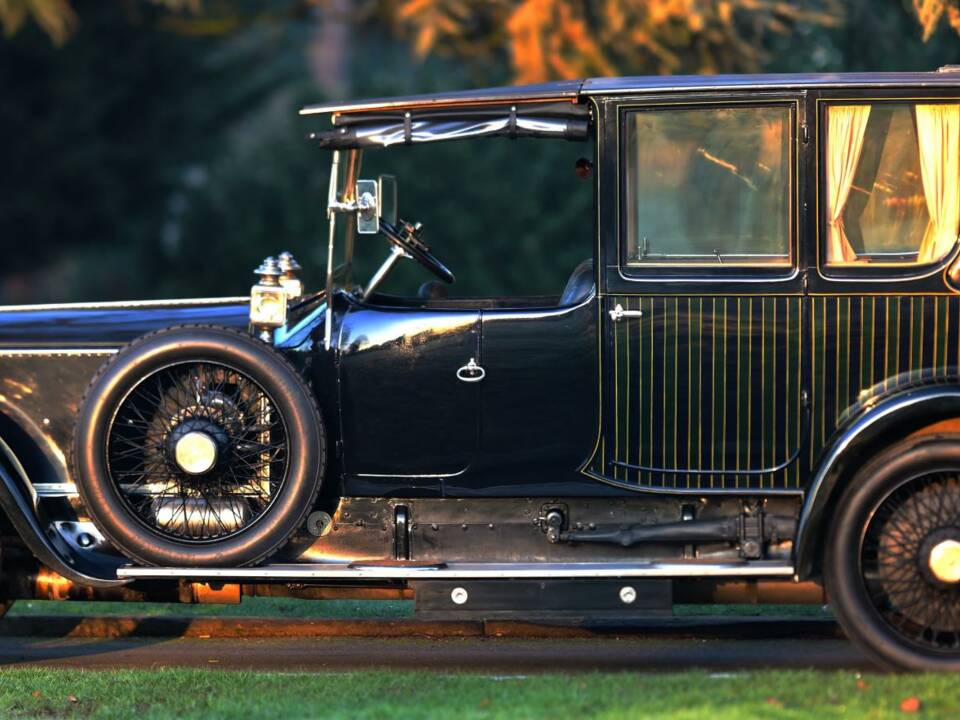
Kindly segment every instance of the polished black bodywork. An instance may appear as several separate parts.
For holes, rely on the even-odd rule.
[[[881,443],[941,420],[960,417],[960,299],[947,271],[957,259],[956,248],[933,273],[829,274],[818,264],[819,208],[818,156],[823,125],[821,101],[838,98],[960,97],[960,76],[952,73],[913,74],[604,79],[306,108],[304,115],[456,109],[460,105],[508,106],[521,101],[578,103],[588,109],[596,166],[596,234],[581,239],[584,259],[593,259],[592,282],[571,296],[546,298],[422,299],[336,291],[310,294],[293,307],[274,343],[310,381],[330,433],[330,470],[320,502],[333,513],[340,503],[382,502],[366,516],[368,527],[401,510],[407,502],[515,499],[533,509],[516,524],[540,541],[542,502],[590,506],[601,515],[620,502],[631,519],[650,515],[673,523],[695,504],[776,500],[800,521],[791,556],[799,575],[816,574],[822,531],[838,492],[862,459]],[[621,131],[624,112],[651,104],[692,106],[746,101],[781,104],[791,108],[793,161],[791,265],[779,269],[634,270],[620,263]],[[0,502],[19,534],[36,548],[50,540],[31,538],[51,516],[83,517],[72,495],[68,458],[75,414],[89,380],[111,352],[144,333],[187,323],[247,327],[248,308],[243,298],[206,301],[0,308],[0,435],[9,447]],[[345,524],[335,548],[339,556],[377,557],[378,541]],[[410,537],[428,560],[463,557],[463,544],[438,545],[422,524]],[[626,550],[562,547],[551,558],[622,557]],[[865,363],[881,341],[896,346],[895,372],[880,373],[880,363]],[[70,573],[69,550],[35,550],[44,563]],[[482,382],[461,383],[456,372],[472,360],[486,371]],[[638,321],[613,322],[617,307],[644,312]],[[29,501],[29,483],[42,490],[39,502]],[[525,557],[545,557],[531,546]]]
[[[596,309],[593,296],[569,307],[498,307],[493,303],[475,303],[475,308],[403,307],[388,298],[375,298],[376,308],[349,302],[338,337],[345,493],[353,495],[401,495],[413,493],[447,497],[536,495],[542,493],[590,495],[603,491],[578,472],[594,438]],[[455,373],[472,358],[488,372],[482,383],[460,383]]]

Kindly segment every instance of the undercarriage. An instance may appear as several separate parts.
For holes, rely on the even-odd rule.
[[[800,503],[795,498],[626,498],[622,499],[542,498],[502,499],[344,498],[333,513],[314,511],[301,534],[267,564],[254,567],[157,567],[129,565],[88,520],[58,522],[58,530],[76,553],[85,555],[88,563],[112,563],[124,585],[100,589],[72,582],[40,565],[16,537],[3,538],[3,597],[66,600],[114,600],[201,603],[238,603],[242,597],[261,596],[319,599],[415,599],[418,616],[429,618],[500,617],[520,618],[633,617],[670,613],[674,603],[824,603],[822,587],[815,582],[794,582],[791,560],[793,525]]]

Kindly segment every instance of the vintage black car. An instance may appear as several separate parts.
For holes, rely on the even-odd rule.
[[[249,298],[0,307],[0,503],[3,513],[1,596],[237,602],[242,594],[416,598],[418,612],[435,617],[603,617],[668,613],[676,602],[824,602],[827,597],[846,632],[883,663],[902,668],[960,668],[960,71],[927,73],[788,76],[610,78],[306,107],[312,143],[332,151],[325,288],[306,288],[289,253],[263,261]],[[580,238],[582,262],[554,297],[453,297],[444,290],[455,276],[442,262],[443,238],[418,225],[416,206],[397,216],[397,181],[360,179],[363,152],[464,138],[579,143],[581,175],[593,170],[594,232]],[[396,264],[410,258],[430,281],[415,296],[386,295],[379,288]],[[372,248],[378,232],[387,258],[369,280],[354,278],[354,248]]]

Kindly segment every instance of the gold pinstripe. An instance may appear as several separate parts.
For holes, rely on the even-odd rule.
[[[625,362],[626,366],[625,379],[625,396],[627,400],[627,411],[625,414],[625,426],[624,431],[626,448],[624,456],[629,463],[631,455],[630,452],[630,441],[631,437],[630,428],[630,421],[632,414],[630,407],[631,394],[630,389],[630,379],[632,366],[630,360],[630,331],[631,323],[626,323],[624,328],[625,338]],[[626,306],[631,309],[629,299]]]
[[[761,370],[760,387],[765,389],[766,369],[766,338],[767,328],[766,323],[767,299],[763,298],[761,301],[761,325],[762,339],[760,344],[761,356],[761,361],[760,366]],[[773,463],[767,463],[766,452],[766,403],[761,401],[760,434],[761,432],[760,447],[760,465],[765,467]],[[763,487],[763,479],[761,476],[760,481],[760,486]],[[775,343],[775,334],[773,334],[773,342]],[[774,404],[776,394],[774,391]],[[775,359],[775,347],[773,356]]]
[[[793,400],[794,387],[799,394],[798,372],[799,342],[801,300],[797,295],[787,299],[782,320],[774,298],[690,297],[659,300],[654,313],[654,297],[633,300],[618,296],[609,300],[645,311],[639,320],[626,320],[613,327],[614,415],[609,442],[601,442],[600,463],[606,462],[607,446],[612,452],[608,459],[672,470],[689,468],[751,470],[780,463],[797,448],[774,430],[781,423],[800,438],[799,403]],[[640,472],[614,465],[606,468],[610,478],[635,484],[695,489],[796,488],[800,475],[793,467],[768,476],[729,476]],[[641,360],[649,365],[640,384],[632,383],[631,367]],[[787,402],[782,404],[776,397],[776,382],[787,382]],[[704,385],[704,351],[712,362],[708,386]],[[665,434],[658,448],[653,445],[653,430],[659,426]],[[685,357],[687,372],[681,375],[679,364],[681,351]],[[758,376],[752,376],[755,352],[758,359]],[[593,463],[592,471],[603,475],[604,466]],[[662,349],[655,343],[654,332],[662,336]],[[705,413],[704,401],[709,401],[712,413]],[[703,432],[712,426],[709,442]]]
[[[925,376],[944,377],[955,371],[948,364],[951,333],[959,330],[950,326],[951,309],[960,306],[960,297],[935,297],[930,301],[907,294],[899,296],[838,297],[820,296],[811,298],[814,323],[811,336],[815,344],[815,363],[811,398],[818,425],[811,442],[810,455],[815,458],[841,419],[854,412],[864,399],[863,392],[890,392],[907,383],[914,382]],[[836,343],[837,372],[833,373],[832,386],[822,376],[821,358],[829,337]],[[860,310],[859,325],[852,324],[852,312],[855,307]],[[848,350],[858,346],[860,351],[856,365]],[[875,363],[875,347],[882,352],[882,363]],[[836,396],[835,413],[825,399]],[[901,364],[900,356],[904,351],[908,358]],[[838,303],[843,309],[834,310],[831,303]],[[960,354],[960,332],[956,348]],[[909,313],[909,319],[902,318],[903,313]],[[879,335],[874,329],[878,320]]]

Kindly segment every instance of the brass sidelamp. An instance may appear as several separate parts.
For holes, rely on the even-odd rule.
[[[252,331],[265,342],[271,342],[274,330],[285,325],[287,316],[287,289],[279,282],[283,274],[280,264],[273,256],[266,258],[254,272],[258,277],[258,282],[251,288],[250,301],[250,323]]]

